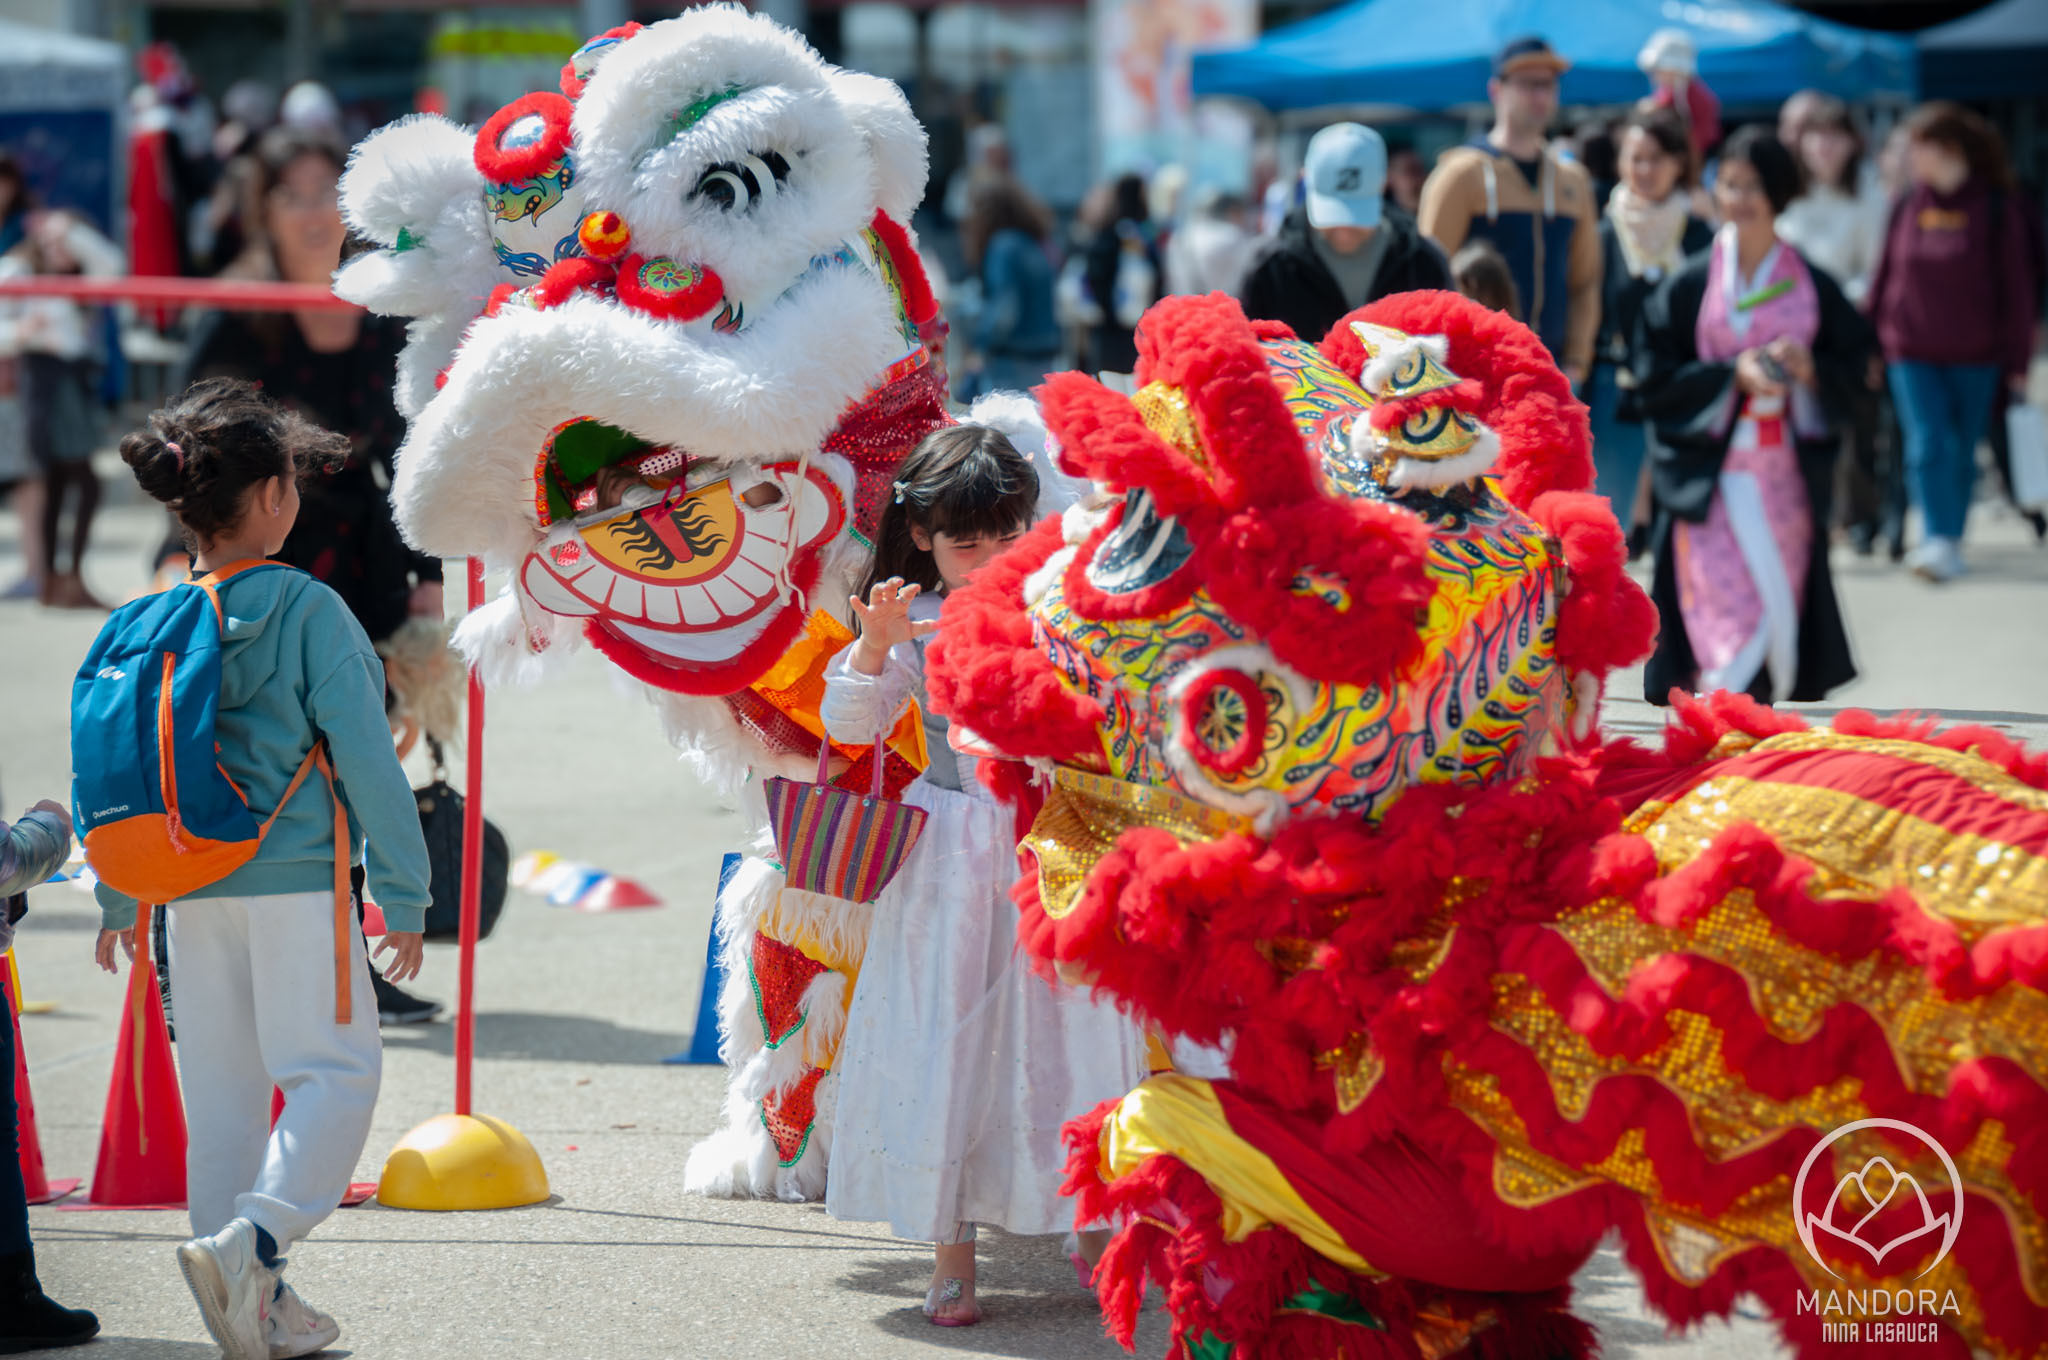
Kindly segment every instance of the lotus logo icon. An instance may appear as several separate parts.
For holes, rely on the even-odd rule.
[[[1840,1278],[1815,1247],[1817,1234],[1854,1245],[1877,1271],[1894,1251],[1942,1233],[1940,1249],[1920,1275],[1934,1269],[1950,1252],[1960,1231],[1964,1207],[1959,1174],[1947,1151],[1932,1137],[1914,1125],[1886,1118],[1868,1118],[1840,1126],[1812,1148],[1802,1164],[1793,1189],[1795,1224],[1802,1245],[1821,1267]],[[1809,1211],[1805,1191],[1809,1175],[1825,1151],[1846,1136],[1866,1129],[1887,1129],[1914,1137],[1933,1151],[1947,1173],[1948,1186],[1934,1188],[1934,1200],[1911,1173],[1899,1170],[1880,1154],[1840,1178],[1822,1211]]]

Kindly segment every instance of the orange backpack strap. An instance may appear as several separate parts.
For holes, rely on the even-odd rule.
[[[189,583],[205,591],[214,608],[218,622],[224,627],[224,610],[217,589],[234,576],[253,568],[269,565],[278,565],[263,559],[242,559],[214,571]]]
[[[327,782],[333,807],[333,828],[334,850],[333,873],[336,998],[336,1024],[348,1025],[352,1018],[352,988],[350,984],[351,930],[354,922],[349,877],[351,843],[346,809],[341,801],[327,750],[326,740],[317,741],[295,773],[276,809],[259,829],[259,841],[267,835],[275,821],[311,771],[317,768]]]
[[[333,809],[334,860],[333,867],[336,1025],[347,1026],[352,1020],[351,936],[356,924],[351,902],[349,870],[351,843],[346,810],[340,798],[324,741],[314,747],[313,756],[328,783]]]

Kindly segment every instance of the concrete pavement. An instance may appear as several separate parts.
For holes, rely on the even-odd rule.
[[[342,1322],[341,1354],[386,1358],[732,1357],[977,1355],[1055,1358],[1116,1355],[1054,1242],[988,1236],[981,1259],[984,1326],[943,1332],[918,1316],[929,1252],[807,1206],[709,1201],[681,1194],[683,1156],[715,1124],[723,1072],[658,1063],[688,1042],[719,856],[737,837],[736,819],[674,759],[648,706],[588,653],[560,684],[491,697],[486,805],[518,850],[547,849],[637,877],[668,900],[661,910],[586,916],[516,893],[496,934],[479,952],[477,1107],[521,1126],[545,1158],[557,1197],[545,1206],[490,1214],[426,1215],[368,1207],[341,1212],[294,1258],[291,1276],[303,1294]],[[1936,706],[2048,741],[2048,558],[2012,519],[1980,507],[1970,580],[1936,591],[1884,564],[1837,557],[1838,580],[1864,677],[1828,706]],[[18,943],[27,996],[57,1006],[22,1022],[51,1174],[89,1176],[112,1062],[121,986],[89,965],[97,914],[86,896],[59,885],[37,891]],[[186,1229],[182,1213],[40,1210],[32,1213],[44,1281],[62,1301],[99,1310],[106,1334],[95,1355],[195,1360],[214,1354],[171,1258]],[[66,792],[68,682],[100,619],[0,604],[0,772],[9,809]],[[1604,1251],[1582,1273],[1580,1307],[1600,1328],[1609,1357],[1758,1357],[1776,1353],[1766,1328],[1745,1320],[1667,1339],[1617,1256]],[[450,1026],[387,1031],[385,1089],[359,1179],[371,1180],[397,1137],[451,1104]],[[105,511],[89,578],[108,597],[136,588],[162,520],[131,500]],[[1621,679],[1609,719],[1620,731],[1651,731],[1656,718]],[[453,1002],[455,951],[434,947],[417,990]],[[1146,1317],[1138,1353],[1160,1356],[1166,1327],[1156,1309]],[[12,521],[0,522],[0,581],[18,574]]]

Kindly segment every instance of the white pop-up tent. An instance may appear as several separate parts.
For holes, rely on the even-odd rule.
[[[38,195],[48,204],[80,209],[118,240],[123,168],[120,137],[128,79],[128,56],[120,44],[0,20],[0,144],[20,161]]]

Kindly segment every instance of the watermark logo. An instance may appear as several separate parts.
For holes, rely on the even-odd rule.
[[[1800,1241],[1811,1257],[1832,1276],[1841,1277],[1816,1248],[1817,1234],[1855,1246],[1878,1272],[1893,1251],[1941,1232],[1940,1249],[1919,1276],[1933,1270],[1948,1256],[1960,1232],[1964,1207],[1959,1174],[1947,1150],[1925,1131],[1905,1122],[1883,1118],[1869,1118],[1845,1124],[1814,1145],[1803,1162],[1793,1188],[1795,1225]],[[1876,1127],[1910,1135],[1926,1145],[1940,1161],[1948,1177],[1948,1186],[1936,1188],[1934,1201],[1911,1173],[1897,1170],[1882,1154],[1840,1178],[1821,1213],[1806,1209],[1805,1187],[1811,1172],[1828,1148],[1851,1134]],[[1892,1210],[1902,1210],[1903,1231],[1878,1227],[1878,1220]],[[1857,1198],[1847,1197],[1853,1186]]]
[[[1805,1158],[1793,1186],[1793,1212],[1799,1240],[1813,1260],[1832,1277],[1842,1278],[1816,1246],[1824,1242],[1876,1279],[1888,1276],[1887,1258],[1918,1243],[1923,1247],[1940,1233],[1939,1249],[1915,1278],[1923,1277],[1947,1259],[1960,1231],[1964,1207],[1961,1181],[1953,1160],[1939,1142],[1918,1127],[1893,1119],[1871,1118],[1844,1124],[1815,1145]],[[1961,1311],[1954,1289],[1874,1287],[1801,1291],[1794,1313],[1819,1319],[1822,1342],[1873,1345],[1939,1341]],[[1828,1149],[1851,1134],[1881,1128],[1912,1137],[1929,1148],[1947,1173],[1948,1186],[1926,1186],[1880,1153],[1838,1179],[1822,1210],[1810,1210],[1806,1192],[1810,1174]]]

